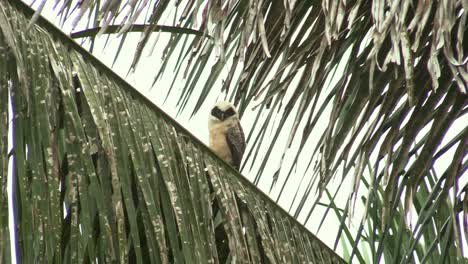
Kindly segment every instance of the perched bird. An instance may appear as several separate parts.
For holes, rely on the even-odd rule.
[[[215,104],[212,109],[210,114],[208,123],[209,133],[209,146],[218,156],[238,170],[239,170],[241,161],[245,150],[245,138],[239,119],[238,114],[235,108],[231,103],[224,101],[220,101]]]

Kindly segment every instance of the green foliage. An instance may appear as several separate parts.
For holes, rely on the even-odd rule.
[[[466,126],[468,74],[466,66],[466,23],[468,6],[463,0],[443,1],[327,1],[255,1],[240,0],[236,1],[155,1],[146,30],[142,35],[132,66],[138,63],[142,51],[161,18],[175,8],[183,13],[174,12],[173,25],[205,32],[205,36],[186,37],[175,32],[165,50],[164,64],[156,76],[155,86],[163,75],[169,62],[177,60],[175,80],[183,80],[182,95],[179,104],[181,111],[199,111],[209,92],[223,92],[239,106],[241,114],[259,104],[254,130],[249,133],[249,149],[244,167],[260,164],[254,182],[258,184],[271,164],[279,169],[271,178],[272,186],[281,189],[276,199],[281,201],[297,167],[301,166],[300,161],[309,162],[300,183],[308,186],[305,192],[297,192],[291,209],[296,217],[304,216],[307,225],[319,203],[344,210],[339,216],[341,224],[337,240],[345,230],[346,219],[352,216],[356,203],[365,209],[354,238],[346,237],[352,245],[351,256],[355,255],[363,262],[363,254],[356,254],[362,248],[369,247],[373,263],[384,259],[389,262],[438,261],[453,263],[465,253],[463,246],[468,237],[468,184],[465,179],[468,130]],[[128,20],[135,20],[145,1],[134,2],[127,20],[119,20],[119,6],[99,5],[97,1],[87,1],[87,5],[77,6],[82,11],[93,11],[99,14],[95,19],[111,14],[114,25],[123,25],[122,30],[130,29]],[[288,146],[297,146],[292,163],[284,163]],[[282,147],[284,151],[278,166],[269,159]],[[188,100],[199,94],[193,109],[189,109]],[[348,203],[337,205],[336,200],[344,195]],[[284,134],[288,139],[284,146],[277,146]],[[210,58],[218,59],[211,68],[206,66]],[[321,130],[318,120],[325,120],[327,126]],[[339,181],[338,187],[328,185],[333,180]],[[111,23],[109,19],[101,23],[104,28]],[[326,191],[332,191],[328,200],[324,198]],[[351,183],[350,191],[342,189]],[[266,155],[258,154],[266,148]],[[215,85],[222,79],[224,85]],[[330,208],[321,217],[326,218]],[[174,52],[182,46],[180,53]]]
[[[0,179],[2,186],[0,194],[0,261],[9,263],[9,231],[17,235],[18,250],[17,257],[24,263],[112,263],[221,263],[235,261],[245,263],[343,263],[344,261],[259,190],[217,157],[204,145],[110,70],[45,20],[39,18],[38,25],[29,25],[33,11],[22,3],[1,1],[0,6],[0,46],[2,59],[0,63],[0,116],[1,156]],[[7,173],[12,173],[15,180],[13,210],[17,210],[16,223],[13,230],[8,230],[6,183]],[[9,130],[13,134],[12,167],[8,170],[7,140]],[[8,110],[8,94],[12,101],[12,111]],[[11,123],[8,119],[9,113],[13,118]]]

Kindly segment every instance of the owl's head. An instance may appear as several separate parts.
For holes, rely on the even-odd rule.
[[[227,120],[231,120],[238,119],[238,114],[236,109],[232,103],[225,101],[220,101],[215,104],[211,110],[209,118],[211,122],[222,122]]]

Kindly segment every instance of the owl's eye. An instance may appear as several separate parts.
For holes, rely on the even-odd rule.
[[[223,119],[223,113],[218,107],[214,107],[211,111],[211,115],[221,120]]]
[[[230,108],[226,110],[225,113],[225,118],[227,118],[235,115],[236,113],[233,108]]]

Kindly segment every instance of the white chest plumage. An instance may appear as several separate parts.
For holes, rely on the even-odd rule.
[[[217,155],[228,163],[232,164],[232,156],[231,151],[227,142],[226,137],[227,130],[234,124],[231,122],[224,122],[217,124],[211,124],[210,129],[209,143],[210,147]]]

